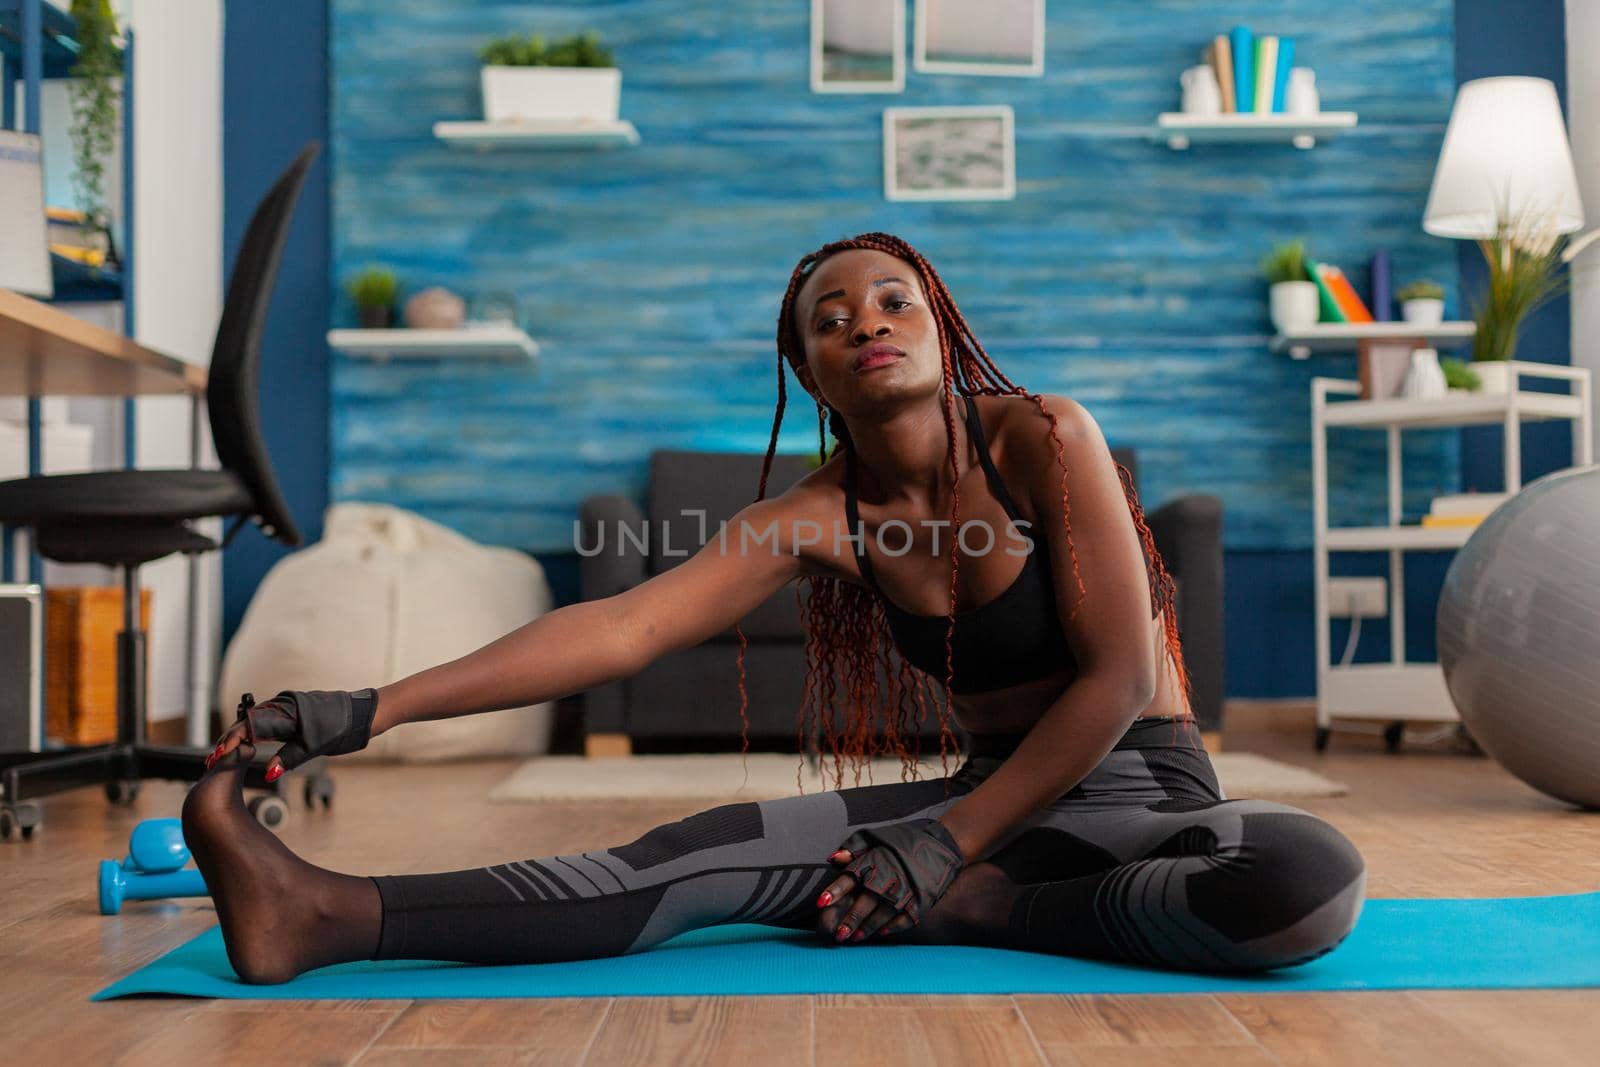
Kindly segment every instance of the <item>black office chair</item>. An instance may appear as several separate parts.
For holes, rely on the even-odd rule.
[[[114,743],[49,752],[0,753],[0,838],[18,828],[26,838],[41,821],[39,806],[24,800],[100,783],[113,803],[132,803],[142,778],[198,781],[210,750],[147,744],[145,729],[145,635],[139,627],[139,566],[176,552],[201,553],[227,546],[247,520],[255,522],[266,535],[290,547],[301,543],[299,533],[278,486],[261,433],[258,390],[261,337],[293,210],[319,145],[308,145],[269,190],[252,216],[231,275],[210,361],[206,402],[220,470],[120,470],[36,477],[0,482],[0,523],[32,527],[38,553],[62,563],[90,562],[123,568],[124,620],[117,644],[117,738]],[[221,545],[192,526],[193,519],[233,517]],[[279,792],[264,779],[266,753],[246,772],[246,785]],[[270,826],[282,818],[282,801],[274,810],[256,817]],[[332,788],[318,789],[326,802]]]

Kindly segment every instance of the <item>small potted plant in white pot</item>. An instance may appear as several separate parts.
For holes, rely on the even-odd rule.
[[[1400,305],[1402,319],[1406,322],[1424,326],[1436,326],[1442,323],[1444,310],[1444,291],[1442,285],[1427,279],[1418,279],[1400,288],[1395,295]]]
[[[1513,217],[1503,205],[1498,209],[1494,236],[1477,241],[1488,267],[1487,286],[1481,298],[1473,301],[1475,329],[1472,348],[1472,368],[1482,381],[1482,392],[1505,393],[1517,390],[1517,379],[1510,361],[1515,359],[1521,324],[1537,309],[1570,288],[1570,274],[1562,271],[1565,236],[1555,233],[1549,219],[1531,210]]]
[[[619,121],[621,72],[615,67],[611,53],[601,45],[598,34],[588,33],[564,38],[547,47],[542,35],[509,35],[493,39],[479,51],[483,62],[481,80],[485,117],[490,122],[527,120],[606,124]]]
[[[1269,315],[1274,326],[1280,333],[1294,333],[1315,325],[1319,315],[1319,296],[1316,284],[1308,279],[1305,266],[1303,238],[1276,245],[1260,265],[1269,284]]]

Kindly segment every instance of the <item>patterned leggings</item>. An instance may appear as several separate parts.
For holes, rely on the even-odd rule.
[[[1192,720],[1141,718],[1084,781],[1003,837],[984,857],[1016,883],[1007,920],[980,933],[978,943],[1178,969],[1223,972],[1255,971],[1304,963],[1336,947],[1354,927],[1364,899],[1365,862],[1350,841],[1333,826],[1295,807],[1259,799],[1225,800]],[[444,873],[375,877],[384,911],[378,958],[435,959],[482,963],[523,963],[600,957],[642,951],[690,929],[729,922],[811,927],[816,917],[815,899],[838,871],[826,858],[856,828],[920,817],[936,817],[995,770],[1020,739],[1018,735],[977,735],[946,796],[946,779],[899,782],[717,807],[653,829],[628,845]]]

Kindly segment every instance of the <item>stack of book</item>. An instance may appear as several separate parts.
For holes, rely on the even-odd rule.
[[[1308,256],[1304,260],[1307,277],[1317,285],[1319,293],[1320,312],[1319,321],[1338,323],[1368,323],[1374,321],[1374,316],[1340,268],[1331,264],[1319,262]]]
[[[1425,527],[1474,527],[1509,498],[1510,494],[1469,492],[1464,494],[1447,495],[1436,497],[1431,501],[1429,513],[1422,518],[1421,525]]]
[[[1281,113],[1285,111],[1285,98],[1290,70],[1294,60],[1295,38],[1287,36],[1269,35],[1255,36],[1247,26],[1239,25],[1228,34],[1217,34],[1206,50],[1206,60],[1214,69],[1221,92],[1223,113]]]

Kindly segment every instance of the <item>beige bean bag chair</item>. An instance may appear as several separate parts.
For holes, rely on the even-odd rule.
[[[323,541],[279,561],[261,582],[224,657],[217,701],[230,720],[242,693],[251,692],[259,701],[285,689],[356,689],[381,686],[473,651],[550,610],[553,600],[540,564],[520,551],[478,544],[451,530],[398,507],[344,502],[327,509]],[[409,724],[379,735],[364,751],[339,758],[413,762],[538,754],[548,750],[553,704]]]

